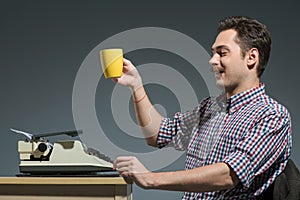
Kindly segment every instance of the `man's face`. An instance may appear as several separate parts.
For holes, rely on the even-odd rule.
[[[249,75],[245,58],[242,57],[241,52],[240,46],[235,42],[235,38],[237,33],[234,29],[231,29],[220,32],[212,46],[212,51],[213,55],[209,62],[212,67],[212,71],[215,73],[216,83],[218,87],[223,88],[224,86],[225,91],[233,94],[239,91],[239,90],[243,85]]]

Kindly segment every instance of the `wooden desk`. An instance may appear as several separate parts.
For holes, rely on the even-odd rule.
[[[132,185],[126,183],[122,177],[0,177],[0,200],[58,200],[90,200],[94,199],[103,200],[132,200]]]

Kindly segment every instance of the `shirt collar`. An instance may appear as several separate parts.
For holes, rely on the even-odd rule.
[[[225,112],[231,114],[233,113],[239,109],[241,107],[253,101],[258,97],[264,94],[265,94],[265,87],[264,83],[260,83],[258,87],[255,87],[237,94],[232,96],[228,99],[226,99],[226,95],[224,94],[223,94],[218,97],[217,98],[217,102],[219,106],[221,111],[227,111]]]

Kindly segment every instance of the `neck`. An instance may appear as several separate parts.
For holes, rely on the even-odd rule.
[[[255,87],[258,87],[260,82],[258,78],[257,80],[256,80],[252,82],[244,83],[241,85],[234,87],[229,88],[225,88],[225,91],[227,99],[231,98],[230,97],[245,91]]]

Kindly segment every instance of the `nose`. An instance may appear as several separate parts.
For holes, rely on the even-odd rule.
[[[212,66],[218,65],[219,61],[218,56],[216,53],[214,54],[213,55],[209,61],[209,64]]]

